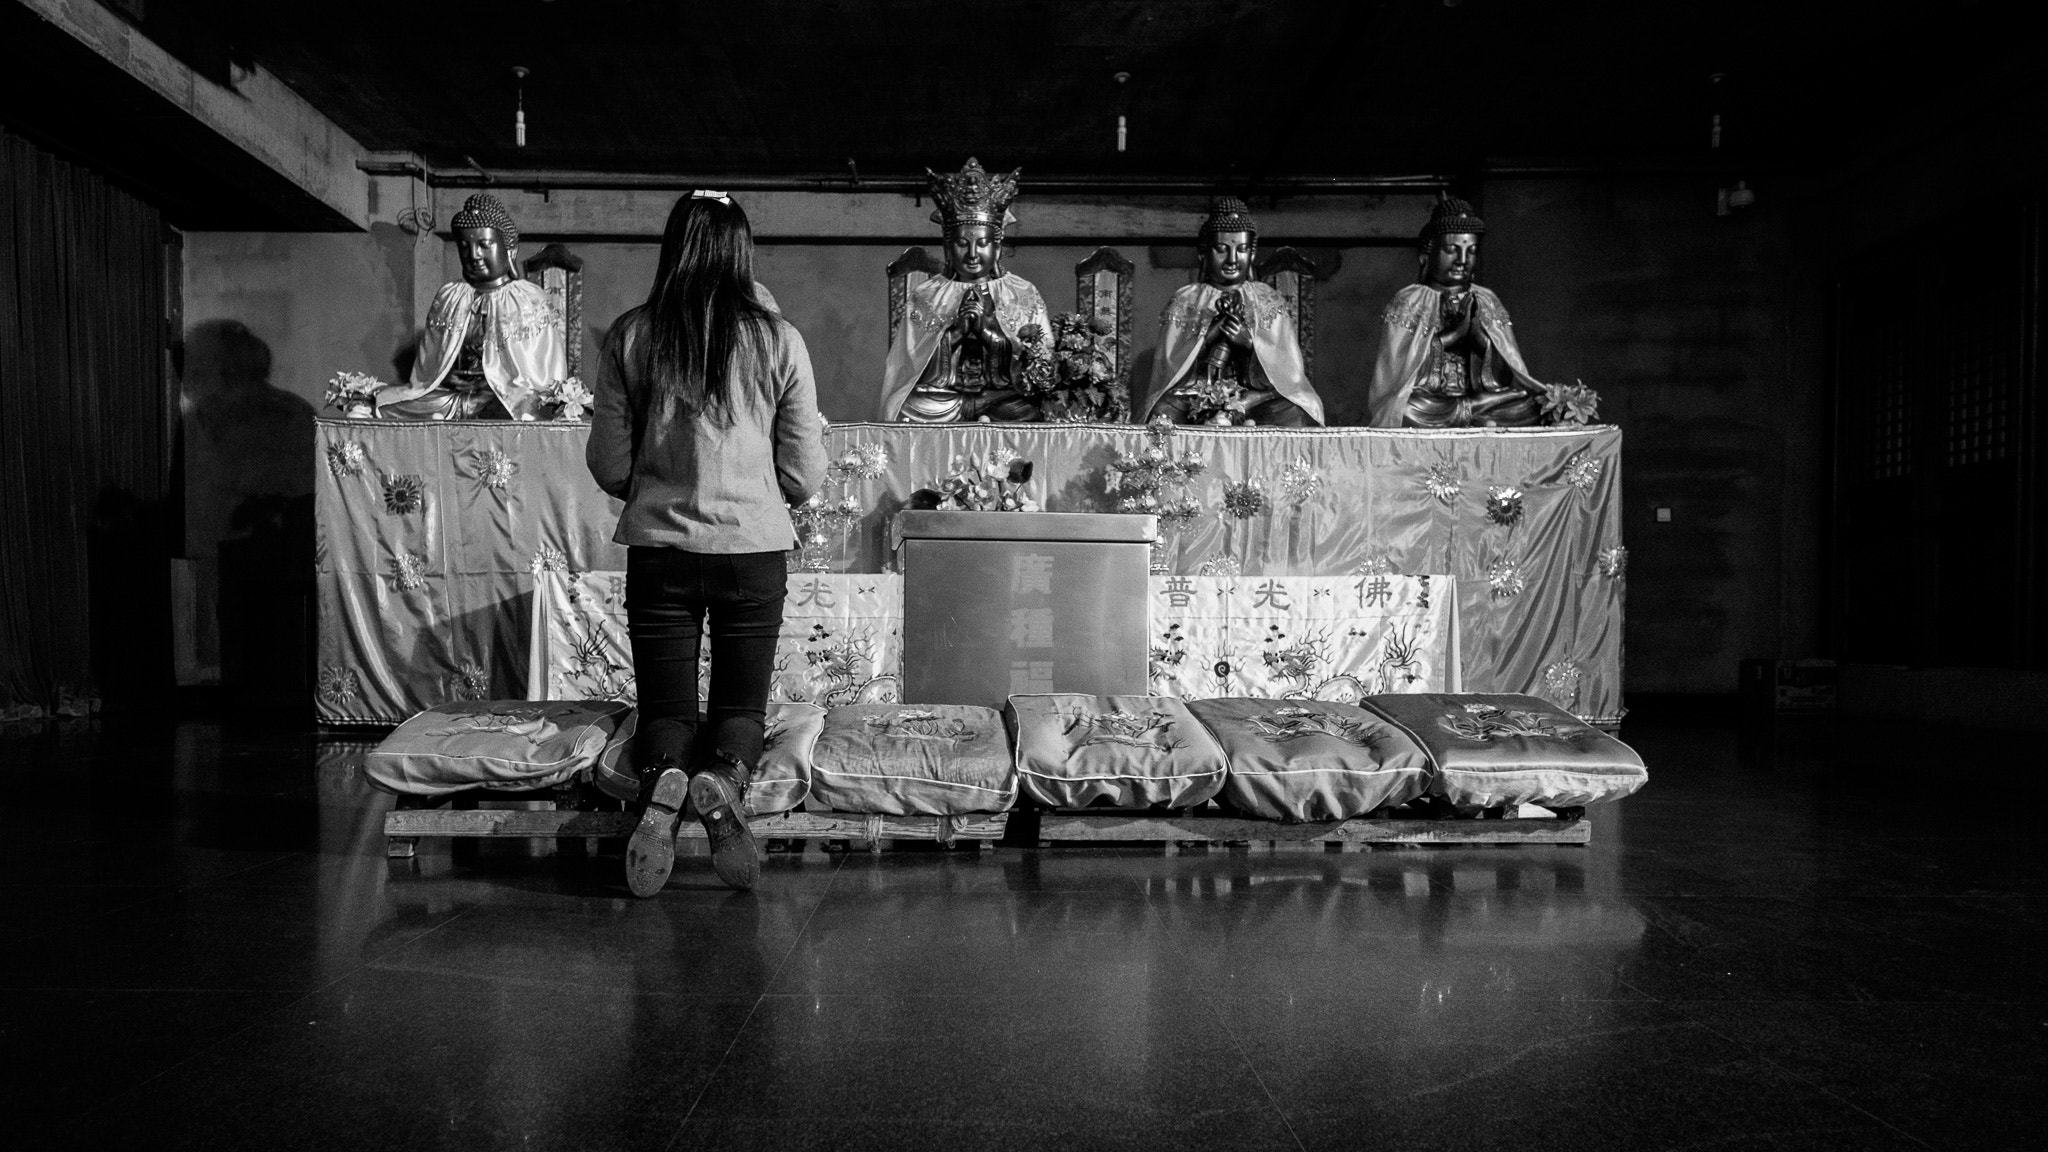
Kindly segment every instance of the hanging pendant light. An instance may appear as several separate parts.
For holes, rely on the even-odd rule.
[[[516,147],[526,147],[526,124],[523,105],[523,81],[530,72],[525,66],[514,66],[512,70],[516,83],[515,138]]]

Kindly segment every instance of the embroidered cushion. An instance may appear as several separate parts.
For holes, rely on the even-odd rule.
[[[1644,785],[1648,773],[1640,757],[1628,746],[1541,699],[1510,694],[1407,694],[1367,696],[1362,704],[1400,727],[1427,750],[1437,775],[1431,791],[1464,808],[1526,803],[1552,807],[1582,806],[1625,797]]]
[[[1316,700],[1218,698],[1188,701],[1187,709],[1204,725],[1226,754],[1230,770],[1223,792],[1229,803],[1247,814],[1268,819],[1297,822],[1343,820],[1406,802],[1424,793],[1431,778],[1429,756],[1404,731],[1380,717],[1352,705]]]
[[[471,789],[528,790],[555,786],[619,754],[634,732],[632,706],[612,701],[511,701],[458,701],[435,706],[411,716],[363,758],[366,775],[381,788],[405,794],[435,796]]]
[[[812,807],[847,813],[890,815],[951,815],[1008,810],[1015,801],[1017,781],[1002,719],[994,709],[964,705],[858,704],[835,707],[825,714],[813,757]]]
[[[747,794],[748,815],[768,815],[793,810],[802,804],[810,790],[813,749],[822,728],[825,708],[806,703],[771,702],[767,707],[763,752]],[[592,780],[608,795],[627,802],[638,800],[638,774],[630,747],[612,761],[601,760],[593,769]]]
[[[1194,807],[1214,797],[1224,785],[1226,760],[1222,749],[1180,699],[1165,697],[1053,693],[1010,696],[1005,714],[1015,734],[1017,771],[1022,788],[1036,801],[1057,808],[1081,808],[1097,802],[1116,807]]]

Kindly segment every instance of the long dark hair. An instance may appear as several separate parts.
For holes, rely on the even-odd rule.
[[[652,289],[647,301],[649,370],[656,393],[669,399],[681,413],[728,420],[732,411],[734,363],[743,345],[762,358],[776,316],[755,298],[753,274],[753,243],[750,224],[744,211],[731,200],[687,194],[676,202],[667,222]]]

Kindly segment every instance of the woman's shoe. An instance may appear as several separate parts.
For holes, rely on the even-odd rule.
[[[628,843],[625,861],[626,879],[630,891],[637,897],[651,897],[660,892],[671,874],[675,852],[675,832],[678,816],[689,790],[688,779],[683,771],[668,761],[661,761],[652,782],[644,788],[645,802],[639,822]]]
[[[759,873],[759,852],[747,822],[745,795],[750,771],[735,758],[720,752],[717,766],[699,773],[689,780],[688,791],[690,800],[709,837],[713,867],[721,881],[736,889],[750,889],[756,883]]]

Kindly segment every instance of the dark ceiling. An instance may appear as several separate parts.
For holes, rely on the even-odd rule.
[[[231,61],[259,61],[370,149],[416,151],[434,166],[773,177],[845,174],[849,158],[874,179],[957,165],[968,155],[1040,176],[1187,178],[1234,183],[1300,176],[1466,175],[1521,166],[1679,167],[1723,161],[1786,169],[1822,169],[1859,154],[1926,105],[1981,97],[1984,76],[2036,74],[2035,44],[1994,0],[1898,2],[1417,0],[951,0],[463,0],[301,5],[252,0],[106,0],[204,74],[227,77]],[[183,145],[154,126],[118,125],[119,111],[79,115],[46,48],[17,37],[0,115],[89,156],[97,148],[141,173],[172,165]],[[525,66],[529,145],[513,147],[514,65]],[[1118,110],[1130,117],[1129,151],[1114,150]],[[1724,116],[1724,150],[1708,152],[1709,122]],[[77,107],[108,103],[107,85],[88,85]]]
[[[243,4],[228,36],[371,148],[418,150],[434,164],[655,172],[780,174],[842,170],[849,156],[871,173],[908,173],[978,154],[987,162],[1043,173],[1185,175],[1384,174],[1465,170],[1490,161],[1656,159],[1704,154],[1716,105],[1726,116],[1726,146],[1763,158],[1806,160],[1814,150],[1853,145],[1860,130],[1955,82],[2000,42],[1987,3],[1789,3],[1782,0],[1591,2],[1364,0],[726,0],[495,0],[482,3]],[[527,66],[528,147],[513,148],[514,65]],[[1119,101],[1127,101],[1129,152],[1114,151]],[[1120,95],[1114,72],[1131,73]]]

